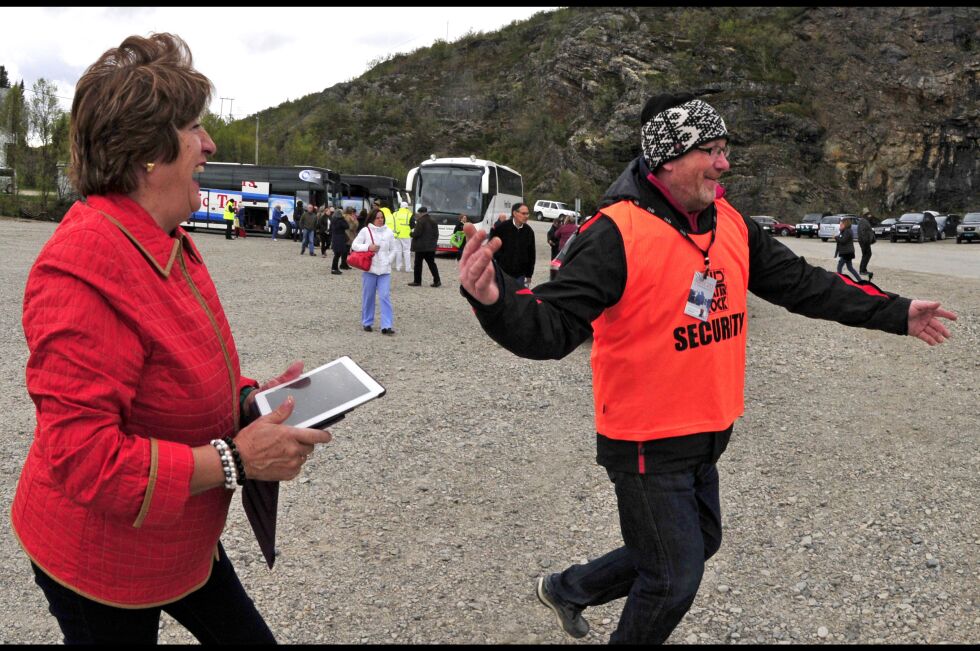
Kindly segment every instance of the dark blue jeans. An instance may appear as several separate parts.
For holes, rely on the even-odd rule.
[[[204,586],[176,602],[153,608],[125,609],[104,605],[86,598],[59,584],[32,563],[36,582],[42,589],[49,603],[49,610],[55,616],[64,635],[64,644],[156,644],[161,610],[165,611],[186,628],[203,644],[276,644],[276,640],[241,584],[230,561],[219,543],[219,560],[214,563],[210,579]]]
[[[685,471],[647,475],[612,471],[608,473],[615,486],[624,546],[583,565],[573,565],[560,574],[554,588],[559,598],[584,608],[627,597],[617,629],[610,638],[610,643],[659,644],[666,640],[693,603],[701,581],[705,563],[720,547],[722,532],[717,470],[714,464],[705,463]]]

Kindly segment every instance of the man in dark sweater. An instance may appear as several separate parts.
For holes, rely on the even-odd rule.
[[[918,338],[933,346],[951,335],[941,319],[957,318],[937,302],[909,299],[811,265],[739,213],[727,200],[719,179],[729,168],[729,135],[723,119],[709,104],[690,95],[659,95],[648,101],[641,114],[641,154],[606,191],[598,213],[579,228],[556,279],[529,290],[515,284],[493,257],[499,244],[468,224],[468,239],[460,264],[461,290],[487,334],[507,350],[529,359],[560,359],[592,336],[591,355],[598,462],[605,467],[615,487],[624,545],[536,581],[537,598],[555,613],[562,628],[573,637],[584,637],[590,629],[581,611],[625,596],[626,602],[610,643],[658,644],[666,640],[694,602],[707,560],[721,547],[722,529],[717,463],[729,443],[735,421],[743,414],[748,292],[799,315]]]
[[[529,285],[533,272],[535,260],[535,249],[534,232],[527,224],[529,216],[529,207],[523,203],[513,205],[511,219],[500,223],[492,229],[490,238],[500,238],[501,244],[494,257],[497,262],[505,273],[516,279],[519,286],[525,287]]]

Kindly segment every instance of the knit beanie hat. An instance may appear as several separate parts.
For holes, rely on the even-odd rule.
[[[728,138],[729,134],[724,121],[713,107],[689,94],[666,94],[652,97],[645,106],[641,115],[641,145],[646,163],[651,171],[655,170],[661,165],[683,155],[698,145],[719,138]]]

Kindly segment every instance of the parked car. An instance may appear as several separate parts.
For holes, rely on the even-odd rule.
[[[980,241],[980,212],[971,212],[965,214],[961,222],[956,227],[956,241],[958,244],[966,242]]]
[[[875,234],[876,238],[881,239],[890,236],[893,227],[897,220],[896,218],[885,218],[880,224],[873,226],[873,231]]]
[[[795,229],[795,236],[798,238],[805,234],[811,238],[816,236],[818,232],[821,220],[823,217],[831,215],[828,211],[821,213],[808,213],[804,215],[800,223],[796,224]]]
[[[763,231],[771,235],[775,234],[774,233],[773,224],[775,221],[772,217],[758,216],[751,216],[750,218],[758,223],[761,227]]]
[[[565,214],[571,214],[575,216],[577,223],[580,219],[581,215],[568,205],[561,202],[549,200],[539,200],[535,202],[532,213],[536,220],[542,220],[544,219],[552,221]]]
[[[950,237],[955,237],[956,233],[956,228],[960,221],[960,216],[956,214],[945,214],[936,216],[937,226],[940,241]]]
[[[852,219],[852,232],[856,242],[858,238],[857,231],[857,216],[850,214],[837,214],[822,217],[817,235],[825,242],[831,239],[834,239],[839,231],[839,226],[842,219],[846,217]]]
[[[892,231],[890,238],[892,243],[902,239],[909,241],[923,242],[927,240],[932,241],[939,239],[939,235],[936,217],[937,213],[928,210],[921,212],[905,213],[899,218]]]
[[[769,224],[770,232],[775,235],[779,235],[786,236],[796,234],[796,229],[793,225],[782,222],[775,218],[768,216],[752,216],[751,218],[763,225]]]

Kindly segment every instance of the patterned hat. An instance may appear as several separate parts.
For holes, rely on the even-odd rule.
[[[714,108],[705,102],[697,99],[684,100],[687,96],[658,96],[649,100],[642,114],[641,143],[644,157],[649,169],[653,171],[663,164],[681,156],[700,144],[719,138],[728,138],[729,134],[724,121]],[[672,98],[681,99],[679,103],[670,103]],[[665,109],[657,110],[666,103]]]

